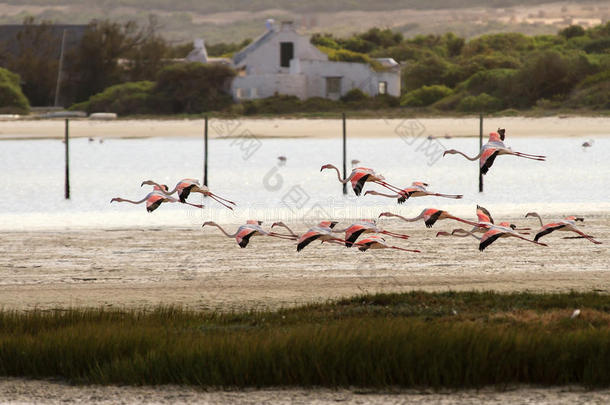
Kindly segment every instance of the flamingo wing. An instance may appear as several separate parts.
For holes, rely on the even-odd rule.
[[[504,232],[498,229],[492,229],[488,231],[482,236],[479,246],[479,250],[482,251],[491,244],[503,235],[504,235]]]
[[[480,222],[485,222],[489,223],[494,224],[493,218],[492,217],[489,211],[485,208],[481,206],[477,205],[476,215],[477,215],[479,223]]]
[[[495,159],[498,155],[498,150],[494,148],[487,148],[483,153],[480,158],[480,170],[482,174],[486,174],[493,164],[493,163]]]
[[[361,234],[365,232],[367,228],[360,224],[355,224],[351,226],[346,230],[345,245],[347,247],[351,247]]]
[[[180,202],[185,203],[187,198],[190,194],[193,187],[195,187],[195,184],[180,183],[179,187],[178,188],[178,194]]]
[[[245,228],[245,227],[240,229],[235,237],[236,240],[238,244],[241,248],[245,248],[248,244],[249,243],[249,239],[257,232],[255,229],[249,228]]]
[[[537,242],[540,238],[553,232],[560,229],[564,228],[566,225],[565,223],[558,222],[560,223],[554,223],[548,224],[542,227],[540,231],[535,235],[534,241]]]
[[[411,197],[413,193],[417,191],[422,191],[415,188],[408,188],[401,190],[399,193],[400,197],[398,199],[398,204],[403,204],[408,199]]]
[[[352,189],[353,187],[354,193],[359,197],[361,193],[365,183],[369,178],[371,174],[362,172],[357,172],[351,179]]]
[[[320,237],[321,235],[320,233],[313,230],[310,230],[304,234],[298,239],[297,244],[297,252],[301,251],[304,248],[309,244]]]
[[[439,218],[442,215],[443,211],[441,210],[428,210],[425,215],[424,218],[428,217],[425,219],[425,223],[426,227],[431,228],[434,224]]]
[[[149,213],[154,211],[155,210],[165,201],[165,197],[158,194],[151,193],[147,199],[146,202],[146,208]]]

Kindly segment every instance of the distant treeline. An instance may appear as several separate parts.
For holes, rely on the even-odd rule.
[[[282,96],[234,104],[228,93],[230,81],[235,73],[227,66],[188,64],[177,61],[192,50],[192,44],[172,45],[158,34],[156,21],[152,18],[146,26],[140,27],[134,22],[92,21],[85,30],[81,43],[66,54],[60,90],[61,105],[89,111],[111,111],[122,115],[187,113],[194,114],[210,111],[220,111],[238,114],[290,113],[344,110],[413,108],[434,111],[492,112],[510,109],[563,108],[610,109],[610,23],[586,30],[579,26],[570,26],[553,35],[528,36],[516,33],[484,35],[468,41],[451,33],[406,38],[392,30],[375,28],[342,39],[329,34],[315,34],[310,41],[329,55],[330,60],[360,61],[374,64],[374,57],[391,57],[402,64],[402,97],[396,98],[387,96],[370,98],[356,88],[339,101],[316,99],[301,101],[293,97]],[[18,39],[19,54],[0,51],[0,66],[20,75],[18,81],[12,75],[11,84],[0,88],[0,109],[8,111],[12,99],[19,100],[18,110],[23,111],[23,100],[6,89],[21,90],[31,105],[52,105],[55,95],[58,65],[56,41],[46,42],[44,33],[52,24],[28,19]],[[229,57],[251,41],[246,40],[238,43],[208,44],[208,55]]]

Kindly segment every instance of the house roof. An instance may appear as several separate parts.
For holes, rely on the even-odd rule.
[[[236,53],[233,57],[233,61],[236,66],[247,57],[251,53],[267,42],[278,32],[273,29],[270,29],[256,39],[242,50]]]

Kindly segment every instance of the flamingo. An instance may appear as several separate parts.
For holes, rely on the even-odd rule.
[[[538,155],[533,155],[514,151],[503,143],[505,136],[505,129],[498,129],[498,132],[491,132],[488,141],[481,149],[478,155],[471,157],[468,156],[462,152],[452,149],[446,150],[443,154],[443,156],[450,154],[459,154],[471,161],[479,159],[480,163],[480,170],[482,174],[486,174],[491,167],[494,161],[497,156],[507,154],[534,160],[545,161],[546,156]]]
[[[332,235],[333,231],[333,227],[338,223],[335,221],[321,221],[318,225],[311,228],[301,235],[300,236],[293,232],[287,225],[282,222],[277,222],[272,224],[272,228],[276,226],[282,226],[290,232],[291,236],[297,238],[297,253],[303,249],[308,245],[315,240],[334,242],[346,243],[346,241]]]
[[[395,192],[399,192],[400,189],[386,182],[384,177],[376,172],[372,169],[361,167],[354,168],[351,173],[346,179],[342,179],[338,168],[331,164],[327,164],[321,167],[320,171],[327,169],[335,169],[339,180],[343,184],[349,183],[350,181],[355,194],[359,197],[365,182],[373,182],[381,185]]]
[[[115,202],[127,202],[133,204],[138,204],[146,202],[146,210],[150,213],[157,209],[162,203],[167,202],[175,203],[180,201],[174,198],[167,196],[162,190],[156,189],[153,191],[146,195],[142,200],[136,201],[125,199],[118,197],[111,199],[110,203]],[[203,205],[189,203],[187,202],[182,203],[189,205],[199,208],[204,208]],[[167,190],[167,186],[165,186],[165,190]]]
[[[595,244],[602,244],[602,242],[597,241],[591,236],[586,234],[579,230],[576,226],[577,221],[583,222],[584,218],[580,217],[570,216],[567,217],[563,220],[557,222],[551,223],[544,225],[542,219],[538,213],[534,212],[530,212],[526,214],[526,217],[534,217],[538,218],[541,226],[541,228],[535,236],[534,240],[537,241],[542,237],[555,231],[565,231],[574,232],[581,236],[575,238],[585,238],[591,242]]]
[[[358,249],[363,252],[369,249],[382,249],[387,248],[405,251],[417,253],[421,253],[421,251],[416,249],[407,249],[395,246],[388,245],[384,238],[378,235],[371,235],[355,244],[359,245]]]
[[[413,182],[411,187],[406,188],[401,190],[395,195],[386,194],[382,193],[372,190],[366,191],[364,195],[370,194],[382,196],[392,198],[398,198],[398,204],[401,204],[411,197],[436,196],[447,198],[458,199],[463,198],[463,195],[452,195],[437,193],[430,192],[426,190],[428,183],[418,182]]]
[[[197,192],[213,199],[232,211],[234,209],[221,201],[224,201],[236,205],[235,203],[210,192],[208,186],[201,186],[198,180],[194,179],[181,179],[171,192],[166,192],[166,195],[171,195],[177,192],[181,202],[185,202],[191,192]],[[142,182],[141,186],[148,185],[159,186],[159,184],[151,180],[147,180]]]
[[[262,221],[254,220],[248,220],[246,224],[240,226],[234,234],[229,234],[218,224],[212,221],[208,221],[203,224],[202,227],[209,226],[216,226],[226,237],[235,238],[236,241],[241,248],[245,248],[248,244],[251,237],[257,235],[269,236],[293,240],[295,238],[291,236],[289,237],[271,232],[268,232],[262,229]]]
[[[477,223],[459,218],[454,216],[450,214],[446,211],[432,208],[425,208],[417,217],[411,218],[406,218],[397,214],[389,212],[384,212],[379,215],[379,217],[385,216],[386,217],[396,217],[408,222],[414,222],[423,219],[425,222],[426,227],[431,228],[437,220],[451,219],[472,225],[477,227]]]
[[[484,233],[494,225],[494,221],[489,211],[485,208],[477,204],[476,214],[478,218],[478,224],[471,229],[470,233]],[[445,236],[450,236],[465,237],[469,234],[460,234],[458,235],[453,232],[451,234],[442,231],[437,233],[437,237],[442,235]],[[532,228],[517,228],[517,226],[513,224],[509,224],[510,228],[517,231],[522,231],[529,230]],[[520,234],[525,235],[529,235],[529,232],[519,232]]]
[[[394,237],[405,239],[409,238],[409,235],[395,233],[381,229],[377,226],[375,221],[366,219],[356,222],[352,224],[348,227],[341,231],[341,232],[345,231],[345,247],[351,247],[354,243],[362,234],[371,233],[385,234]]]
[[[519,235],[515,230],[510,227],[510,223],[506,222],[502,222],[498,225],[493,225],[480,237],[471,232],[461,229],[457,229],[452,232],[452,235],[457,236],[456,233],[462,234],[466,236],[470,235],[480,241],[479,248],[481,252],[487,247],[499,238],[510,237],[514,237],[543,246],[549,246],[535,240],[530,240]]]

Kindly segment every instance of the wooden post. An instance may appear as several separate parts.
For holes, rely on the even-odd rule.
[[[54,102],[55,107],[59,106],[59,102],[60,88],[62,76],[63,65],[64,53],[66,34],[67,30],[65,28],[63,31],[60,52],[60,57],[59,61],[57,79],[56,84],[56,88]]]
[[[479,149],[480,151],[483,145],[483,114],[480,114],[480,126]],[[481,169],[479,169],[479,192],[483,192],[483,176],[481,172]]]
[[[203,166],[204,164],[203,175],[203,184],[204,186],[208,186],[208,169],[207,163],[208,157],[208,116],[205,116],[204,135],[204,159]]]
[[[65,199],[70,199],[70,190],[69,167],[69,119],[65,118],[65,137],[64,141],[65,145]]]
[[[346,171],[346,122],[346,117],[345,113],[342,113],[343,131],[343,176],[344,180],[347,176]],[[346,195],[347,193],[347,184],[343,184],[343,194]]]

